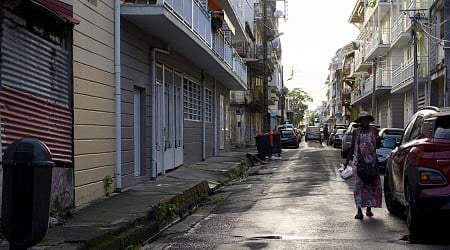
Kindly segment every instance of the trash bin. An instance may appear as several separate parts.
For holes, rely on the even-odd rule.
[[[279,158],[281,155],[281,133],[280,133],[277,131],[271,133],[272,138],[271,143],[271,154],[278,154]]]
[[[255,140],[258,152],[258,155],[257,155],[260,160],[265,160],[266,157],[271,155],[271,151],[269,143],[269,135],[266,133],[262,134],[258,134],[255,138]]]
[[[24,138],[14,142],[8,147],[3,156],[3,179],[2,202],[2,212],[1,227],[4,237],[9,241],[11,249],[23,249],[35,245],[43,239],[47,231],[48,227],[49,212],[52,170],[54,163],[51,158],[51,154],[47,146],[42,142],[33,138]]]

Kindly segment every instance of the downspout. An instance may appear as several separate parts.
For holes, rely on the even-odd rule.
[[[214,112],[213,113],[214,139],[214,156],[217,156],[218,152],[218,131],[218,120],[217,111],[218,113],[217,106],[217,86],[216,79],[214,79],[214,84],[213,103],[213,108]]]
[[[205,105],[206,107],[205,100],[205,73],[203,69],[202,71],[201,81],[202,87],[202,130],[202,161],[205,161],[206,159],[206,121],[205,116],[206,114],[206,110]]]
[[[157,91],[156,85],[157,87],[156,78],[156,52],[162,53],[165,54],[169,54],[169,50],[164,50],[156,48],[150,48],[151,59],[151,79],[152,91],[151,95],[152,95],[151,99],[152,111],[152,145],[151,168],[151,179],[153,180],[157,178],[157,159],[156,157],[157,153],[156,132],[157,134],[156,127],[157,120],[156,117],[157,112],[156,107],[156,89]]]
[[[120,29],[120,0],[115,0],[115,6],[114,15],[115,43],[114,54],[115,52],[115,83],[116,115],[116,162],[117,166],[116,175],[116,192],[121,192],[122,186],[122,175],[121,143],[121,64],[120,49],[121,45],[120,42],[121,38]]]

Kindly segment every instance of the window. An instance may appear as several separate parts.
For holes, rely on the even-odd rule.
[[[205,121],[208,122],[212,122],[212,113],[213,115],[212,109],[213,105],[212,104],[212,91],[206,88],[205,89]]]
[[[200,85],[195,83],[192,81],[185,78],[183,81],[184,95],[184,118],[187,119],[199,121],[201,118],[201,89]]]
[[[450,139],[450,118],[449,116],[445,116],[443,117],[439,117],[436,122],[435,129],[434,138],[445,139]]]

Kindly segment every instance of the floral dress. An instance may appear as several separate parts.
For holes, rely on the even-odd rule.
[[[355,143],[353,158],[353,176],[355,176],[354,185],[354,196],[356,207],[359,208],[367,207],[380,208],[382,205],[382,191],[381,180],[380,175],[373,183],[367,183],[357,176],[356,169],[358,162],[358,147],[366,163],[372,163],[377,160],[376,149],[376,142],[377,138],[372,129],[369,133],[360,133],[358,138],[356,138]]]

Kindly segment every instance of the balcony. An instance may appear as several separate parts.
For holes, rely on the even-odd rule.
[[[172,0],[156,0],[151,4],[145,4],[123,3],[121,6],[121,16],[141,29],[148,34],[164,42],[182,56],[189,59],[209,74],[213,76],[231,90],[245,90],[247,87],[247,70],[244,63],[230,43],[222,36],[217,34],[213,35],[211,27],[211,17],[205,7],[195,0],[186,0],[182,1]]]
[[[234,30],[235,34],[234,40],[245,41],[246,34],[245,33],[245,24],[248,23],[250,24],[254,22],[254,6],[250,5],[248,1],[244,1],[240,5],[237,1],[221,0],[215,0],[216,3],[222,7],[227,14],[229,19],[230,19],[234,26]]]
[[[361,81],[359,91],[356,92],[352,92],[351,97],[351,104],[356,105],[367,101],[372,98],[374,80],[374,76],[372,75],[366,79]],[[391,74],[389,70],[383,69],[379,69],[375,77],[375,95],[378,96],[385,94],[391,90],[392,86],[391,78]]]
[[[411,19],[406,15],[401,14],[399,17],[394,23],[391,27],[391,47],[394,48],[402,48],[406,46],[409,42],[411,39],[411,35],[410,31],[411,27]]]
[[[414,64],[413,57],[407,61],[403,63],[393,71],[392,76],[392,88],[391,93],[403,93],[408,90],[409,90],[413,87],[414,69]],[[428,72],[428,57],[424,56],[422,57],[418,57],[418,83],[426,82],[428,78],[429,73]]]
[[[350,23],[363,23],[364,19],[364,4],[365,0],[357,0],[351,15],[348,21]]]
[[[371,34],[372,37],[368,41],[365,48],[366,62],[383,55],[387,54],[390,48],[390,41],[389,36],[390,34],[388,29],[381,29],[377,31],[376,31]]]
[[[355,50],[354,63],[354,72],[365,72],[369,71],[372,67],[372,63],[370,62],[366,62],[364,56],[365,53],[358,50]]]
[[[385,16],[389,14],[391,6],[390,0],[370,0],[368,5],[365,10],[364,15],[364,19],[366,24],[369,20],[370,21],[378,22],[378,20],[382,20]]]

